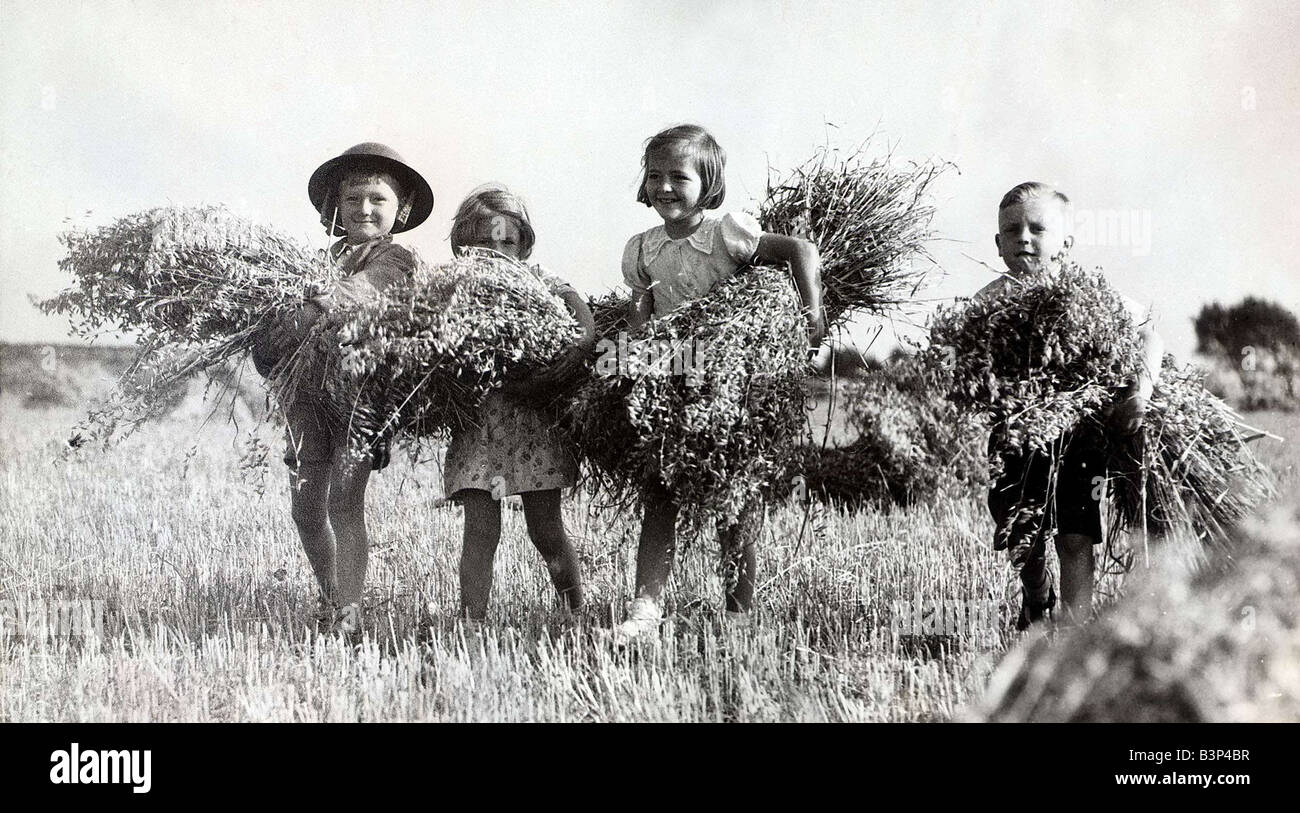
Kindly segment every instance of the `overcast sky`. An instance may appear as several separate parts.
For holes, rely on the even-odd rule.
[[[1157,306],[1170,349],[1185,355],[1194,347],[1190,318],[1205,301],[1261,295],[1300,312],[1300,270],[1295,261],[1300,222],[1300,9],[1293,3],[986,3],[634,2],[537,4],[464,2],[0,2],[0,341],[53,341],[66,335],[66,325],[31,308],[27,294],[50,295],[68,283],[56,266],[65,219],[89,224],[160,204],[219,202],[319,246],[325,240],[306,195],[306,179],[318,164],[358,141],[380,140],[398,149],[430,182],[438,199],[431,219],[401,239],[433,259],[447,258],[450,218],[464,193],[486,180],[504,182],[526,197],[539,235],[535,258],[590,293],[619,284],[621,247],[632,234],[658,224],[654,212],[634,202],[641,146],[657,129],[688,120],[708,127],[728,152],[728,209],[749,209],[763,192],[768,166],[787,169],[827,140],[848,148],[872,133],[901,160],[944,159],[958,165],[937,187],[936,254],[947,273],[924,296],[970,294],[991,277],[976,260],[998,265],[993,239],[998,199],[1012,185],[1030,178],[1055,183],[1077,202],[1077,259],[1103,268],[1126,294]]]

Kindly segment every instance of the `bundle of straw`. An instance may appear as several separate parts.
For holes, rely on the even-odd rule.
[[[1174,524],[1191,526],[1207,541],[1271,492],[1270,477],[1245,448],[1245,428],[1230,410],[1201,386],[1198,373],[1179,369],[1167,358],[1141,436],[1131,441],[1113,435],[1107,427],[1108,413],[1116,394],[1132,379],[1142,361],[1136,330],[1122,299],[1100,275],[1067,263],[986,299],[940,313],[932,327],[930,352],[953,365],[948,397],[954,404],[993,418],[989,460],[995,478],[1010,457],[1036,452],[1056,461],[1069,439],[1106,451],[1115,506],[1113,531],[1146,520],[1148,529],[1162,531]],[[1040,515],[1043,507],[1027,503],[1013,514]],[[1054,465],[1047,493],[1054,493],[1058,466]]]
[[[273,370],[273,390],[282,409],[308,399],[321,415],[363,439],[407,429],[423,437],[472,422],[481,396],[507,378],[527,374],[552,362],[575,342],[579,329],[563,304],[524,266],[496,255],[473,253],[444,266],[419,264],[410,283],[389,288],[380,299],[340,304],[318,321]],[[297,312],[306,298],[327,290],[334,272],[323,258],[270,229],[248,222],[219,207],[156,209],[123,218],[97,231],[63,235],[69,253],[60,266],[76,276],[77,286],[42,304],[44,311],[68,314],[78,336],[119,328],[136,334],[142,350],[112,401],[93,410],[92,424],[111,429],[123,417],[136,424],[157,414],[177,382],[251,349],[266,332]]]
[[[1226,548],[1231,555],[1195,571],[1177,559],[1173,547],[1158,551],[1151,570],[1139,572],[1142,582],[1092,624],[1056,636],[1040,637],[1010,651],[992,676],[979,708],[966,715],[969,719],[1008,722],[1261,722],[1300,721],[1300,622],[1295,599],[1300,587],[1300,518],[1293,505],[1234,529]]]
[[[845,381],[843,388],[847,427],[857,435],[848,445],[837,447],[805,446],[800,449],[798,464],[811,492],[849,507],[905,505],[928,501],[940,494],[965,493],[985,478],[986,460],[981,434],[982,422],[960,410],[944,398],[947,388],[945,371],[935,367],[928,355],[911,356],[869,373],[863,381]]]
[[[743,509],[786,473],[794,441],[806,421],[801,377],[807,343],[797,295],[786,272],[761,267],[744,270],[718,285],[708,294],[653,322],[635,336],[605,333],[598,345],[594,372],[567,406],[565,422],[589,464],[592,476],[623,505],[640,500],[646,487],[663,487],[682,507],[681,524],[691,528],[707,517],[729,524],[735,523]],[[622,324],[617,308],[626,313],[626,301],[606,300],[592,304],[598,323],[608,330]]]
[[[591,299],[587,301],[593,317],[596,336],[602,339],[614,340],[621,334],[626,334],[629,329],[629,296],[611,291],[603,295]]]
[[[1069,262],[1029,280],[1011,280],[1000,294],[940,311],[931,329],[931,347],[952,370],[949,397],[956,405],[990,415],[996,424],[994,446],[1007,452],[1048,451],[1054,442],[1086,416],[1094,415],[1111,402],[1112,392],[1135,376],[1142,361],[1136,329],[1121,296],[1113,290],[1099,271],[1087,271]]]
[[[168,207],[130,215],[91,232],[66,232],[59,237],[68,250],[58,267],[76,277],[76,286],[39,305],[45,312],[69,315],[75,335],[91,337],[116,328],[138,335],[142,343],[164,345],[209,343],[218,338],[225,340],[211,349],[230,356],[248,347],[250,338],[263,327],[296,308],[307,297],[322,290],[329,277],[328,267],[313,252],[267,228],[250,223],[220,207]]]
[[[346,424],[363,436],[405,433],[413,439],[444,436],[446,432],[475,426],[483,397],[506,381],[538,372],[556,361],[580,339],[580,328],[566,307],[526,265],[491,252],[470,251],[447,264],[431,265],[418,261],[411,281],[388,287],[380,298],[334,309],[322,319],[308,351],[295,356],[276,381],[283,402],[298,397],[305,381],[324,388],[327,419]]]
[[[1143,433],[1130,440],[1110,438],[1111,456],[1139,461],[1140,467],[1128,466],[1110,479],[1111,496],[1116,509],[1112,522],[1118,527],[1142,527],[1150,533],[1163,534],[1180,525],[1187,526],[1202,539],[1220,539],[1255,508],[1273,496],[1272,477],[1250,452],[1246,440],[1263,434],[1244,423],[1239,416],[1203,386],[1203,373],[1193,367],[1179,368],[1171,355],[1165,357],[1161,376],[1150,401]]]
[[[764,231],[809,239],[818,247],[822,262],[823,300],[828,326],[839,325],[846,316],[857,311],[886,311],[908,302],[924,279],[924,271],[913,264],[916,259],[928,259],[926,243],[932,236],[930,226],[935,210],[926,198],[927,189],[947,165],[911,164],[904,168],[890,163],[888,155],[868,160],[865,145],[843,158],[835,149],[823,148],[783,178],[774,181],[769,177],[766,196],[759,206],[758,217]]]
[[[75,286],[38,305],[44,312],[68,315],[74,335],[90,338],[118,329],[134,334],[142,351],[115,399],[94,409],[93,422],[107,440],[120,421],[140,422],[158,413],[178,382],[197,372],[212,370],[251,348],[260,332],[295,310],[305,298],[322,290],[330,278],[328,266],[311,251],[269,229],[243,220],[222,207],[167,207],[134,214],[89,232],[72,231],[59,236],[68,252],[58,265],[76,278]],[[134,375],[143,368],[148,375]]]

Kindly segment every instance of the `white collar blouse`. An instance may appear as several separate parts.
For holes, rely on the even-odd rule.
[[[763,231],[757,221],[746,213],[728,213],[718,217],[706,217],[691,235],[677,239],[669,237],[664,226],[660,225],[633,237],[625,248],[622,264],[623,277],[635,297],[646,291],[652,292],[655,316],[665,315],[682,304],[704,296],[717,283],[732,276],[737,269],[753,261]]]

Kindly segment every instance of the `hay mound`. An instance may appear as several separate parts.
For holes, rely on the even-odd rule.
[[[951,368],[949,399],[960,407],[987,414],[994,421],[995,447],[1006,452],[1048,451],[1062,434],[1111,403],[1111,391],[1124,385],[1140,369],[1141,359],[1136,329],[1121,299],[1098,270],[1090,272],[1070,262],[1053,273],[1044,273],[993,296],[940,311],[931,329],[931,346]]]
[[[1106,451],[1111,497],[1116,507],[1112,531],[1141,524],[1149,531],[1163,532],[1177,525],[1189,527],[1208,543],[1272,493],[1270,474],[1250,454],[1245,439],[1255,432],[1201,385],[1199,372],[1180,369],[1167,357],[1141,432],[1133,440],[1116,437],[1107,428],[1108,412],[1115,396],[1139,369],[1141,355],[1136,330],[1121,298],[1099,274],[1068,263],[992,297],[940,313],[932,329],[930,352],[945,358],[952,368],[948,397],[955,405],[991,418],[990,467],[996,478],[1010,457],[1034,451],[1057,459],[1069,438]],[[1044,516],[1039,533],[1054,533],[1052,512],[1029,500],[1010,516]],[[1054,490],[1057,467],[1053,465],[1049,493]]]
[[[68,250],[59,267],[74,277],[75,285],[39,305],[44,312],[68,315],[74,335],[90,338],[119,329],[135,335],[140,351],[112,396],[91,406],[89,419],[79,429],[108,442],[124,424],[131,430],[146,420],[169,411],[184,380],[199,372],[219,373],[228,361],[249,351],[262,331],[296,310],[305,298],[322,291],[329,281],[329,266],[308,249],[270,229],[249,222],[220,207],[162,207],[127,216],[92,231],[69,231],[59,237]]]
[[[1194,533],[1207,540],[1221,538],[1256,507],[1274,495],[1271,475],[1247,448],[1248,439],[1261,434],[1242,422],[1241,418],[1203,386],[1203,373],[1191,366],[1180,368],[1170,355],[1165,357],[1159,381],[1151,398],[1143,432],[1132,440],[1108,439],[1112,457],[1141,460],[1140,470],[1129,466],[1109,481],[1117,527],[1141,527],[1149,533],[1162,534],[1178,526],[1190,527]]]
[[[317,327],[317,337],[276,378],[281,399],[296,398],[302,385],[322,381],[329,419],[347,423],[363,437],[401,432],[413,440],[443,436],[449,431],[475,426],[483,397],[509,379],[531,375],[555,362],[581,338],[581,329],[565,305],[525,265],[495,253],[471,251],[446,264],[428,265],[418,260],[411,282],[390,286],[380,298],[332,310]]]
[[[1300,588],[1300,513],[1278,509],[1265,521],[1253,521],[1232,534],[1231,557],[1197,573],[1166,558],[1139,584],[1129,583],[1126,596],[1092,624],[1012,650],[991,678],[983,704],[970,716],[987,721],[1065,722],[1300,722],[1300,613],[1296,601]]]
[[[798,451],[797,466],[811,493],[850,507],[905,505],[928,501],[941,494],[966,493],[984,480],[986,467],[981,421],[945,400],[946,378],[926,356],[912,356],[868,374],[863,381],[844,382],[848,426],[858,434],[850,444],[838,447],[803,446]]]
[[[222,381],[227,363],[251,350],[264,333],[298,311],[306,299],[327,290],[336,272],[321,256],[271,230],[238,217],[221,207],[172,207],[126,216],[99,230],[63,234],[68,253],[59,266],[73,275],[77,284],[41,305],[46,312],[68,314],[76,334],[88,337],[117,328],[135,334],[141,350],[110,399],[92,406],[84,431],[108,441],[124,423],[132,427],[168,411],[187,378],[200,372]],[[309,398],[324,417],[350,429],[359,440],[406,430],[422,438],[470,422],[483,395],[507,378],[528,373],[553,361],[577,339],[578,327],[563,305],[526,267],[501,257],[474,254],[437,267],[419,263],[411,283],[392,287],[374,301],[342,304],[318,321],[298,346],[290,349],[273,372],[272,389],[281,408]]]
[[[230,356],[244,349],[253,333],[297,307],[306,297],[322,291],[329,278],[328,266],[307,248],[268,229],[238,217],[221,207],[166,207],[127,216],[91,232],[66,232],[59,237],[68,250],[58,266],[75,277],[76,286],[39,305],[45,312],[69,315],[75,335],[92,338],[100,332],[119,329],[135,333],[144,344],[197,345],[223,339],[220,351]]]
[[[806,421],[801,377],[807,343],[798,298],[787,272],[762,267],[744,270],[714,287],[709,294],[653,321],[633,337],[620,332],[628,301],[608,298],[592,303],[600,335],[593,373],[567,405],[564,421],[589,465],[591,477],[621,504],[637,502],[646,486],[662,486],[682,504],[682,524],[693,525],[707,515],[729,524],[736,522],[742,509],[787,471],[792,444]]]

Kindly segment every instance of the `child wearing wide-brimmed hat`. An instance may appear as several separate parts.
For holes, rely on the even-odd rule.
[[[393,242],[392,234],[410,230],[429,218],[434,198],[428,182],[390,147],[369,141],[355,146],[319,166],[308,182],[308,195],[330,235],[342,237],[326,252],[339,277],[331,290],[306,302],[296,314],[267,334],[254,351],[254,362],[262,375],[269,375],[286,352],[300,343],[316,320],[337,303],[374,298],[388,286],[411,277],[415,261],[409,251]],[[360,605],[368,557],[368,542],[364,516],[365,492],[370,471],[387,465],[387,442],[378,442],[364,458],[350,452],[346,430],[331,425],[318,411],[310,393],[304,393],[287,408],[287,448],[284,460],[290,469],[292,516],[322,592],[322,602],[343,632],[356,632],[360,623]]]

